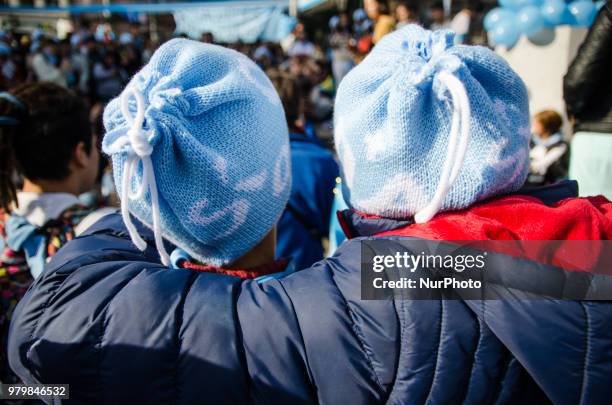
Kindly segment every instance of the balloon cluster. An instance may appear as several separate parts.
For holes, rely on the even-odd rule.
[[[571,0],[567,3],[563,0],[499,0],[500,6],[493,9],[486,14],[484,21],[484,26],[494,44],[509,48],[515,45],[522,33],[529,38],[537,36],[544,29],[549,29],[559,25],[570,25],[582,27],[589,27],[592,23],[598,10],[604,5],[605,1],[601,0],[594,4],[591,0]]]

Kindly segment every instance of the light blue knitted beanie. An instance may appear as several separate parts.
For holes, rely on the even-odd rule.
[[[414,24],[384,36],[368,56],[344,78],[338,89],[335,107],[335,142],[342,165],[346,186],[345,197],[352,207],[362,212],[393,218],[407,218],[414,216],[416,222],[426,222],[440,211],[464,208],[487,197],[515,191],[523,185],[528,171],[528,146],[530,135],[527,92],[523,82],[504,60],[488,49],[476,46],[453,45],[454,33],[446,30],[431,32]]]
[[[143,69],[133,77],[121,95],[109,103],[104,112],[104,122],[107,132],[103,141],[103,150],[112,157],[115,182],[120,196],[123,218],[134,242],[141,250],[147,246],[132,224],[128,211],[154,230],[156,245],[163,263],[168,264],[169,258],[162,242],[162,236],[205,264],[216,265],[227,264],[239,258],[256,245],[271,229],[283,211],[290,192],[290,162],[287,126],[281,102],[268,78],[252,61],[240,53],[218,46],[176,38],[162,45]]]

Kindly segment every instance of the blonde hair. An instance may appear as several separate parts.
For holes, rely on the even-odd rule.
[[[534,119],[538,121],[546,132],[551,135],[557,133],[561,129],[563,122],[561,115],[557,112],[553,110],[544,110],[535,114]]]

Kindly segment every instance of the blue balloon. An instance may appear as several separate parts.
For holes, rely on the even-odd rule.
[[[486,31],[492,31],[495,26],[500,22],[507,19],[512,19],[515,17],[515,13],[509,10],[504,8],[496,7],[488,12],[485,17],[483,23]]]
[[[540,31],[544,26],[544,20],[542,16],[538,7],[534,6],[527,6],[522,9],[518,12],[516,20],[518,28],[521,32],[528,36],[532,35]]]
[[[540,6],[543,4],[543,0],[517,0],[517,3],[520,8],[523,8],[529,6]]]
[[[541,8],[541,14],[545,22],[546,23],[553,26],[563,24],[565,20],[566,10],[566,3],[562,0],[545,0]]]
[[[504,8],[511,10],[517,10],[521,8],[520,1],[523,1],[521,0],[499,0],[499,4]]]
[[[507,19],[497,24],[490,33],[491,38],[494,44],[504,46],[509,48],[515,45],[519,38],[520,34],[516,22],[512,19]]]
[[[572,16],[572,25],[580,26],[585,27],[589,27],[592,23],[594,19],[596,13],[596,9],[594,4],[589,0],[578,0],[569,4],[568,9]]]
[[[595,3],[595,7],[598,12],[605,4],[607,2],[604,0],[600,0]]]

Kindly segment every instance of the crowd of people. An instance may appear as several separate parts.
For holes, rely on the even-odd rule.
[[[333,151],[332,138],[333,128],[332,117],[335,92],[343,77],[366,56],[382,36],[413,22],[434,29],[452,27],[457,33],[457,42],[472,43],[477,36],[483,34],[479,31],[480,23],[473,6],[466,6],[451,20],[446,17],[441,3],[434,3],[425,13],[408,3],[398,3],[392,11],[380,0],[367,0],[362,8],[350,13],[344,12],[331,17],[324,41],[310,39],[317,36],[301,22],[297,23],[291,34],[278,44],[266,42],[222,44],[249,56],[275,83],[286,110],[290,111],[289,124],[293,138],[301,136],[304,142],[292,142],[292,146],[309,142],[308,148],[320,150],[327,168],[335,166],[328,150]],[[93,133],[100,142],[104,134],[102,112],[105,105],[120,93],[131,77],[148,61],[159,44],[152,39],[145,26],[134,22],[122,24],[122,32],[115,32],[112,26],[104,21],[78,19],[73,22],[73,30],[61,39],[39,29],[29,33],[8,30],[0,32],[0,90],[7,90],[21,84],[40,82],[51,83],[71,90],[86,104]],[[117,205],[107,160],[102,155],[97,186],[95,192],[82,196],[83,201],[92,206]],[[329,216],[316,226],[305,219],[313,217],[313,212],[302,209],[292,211],[314,235],[327,235]],[[328,180],[317,186],[320,190],[330,188],[338,172],[337,167],[328,171]],[[316,247],[317,254],[306,262],[298,261],[304,267],[322,256],[322,248]],[[205,32],[199,39],[205,43],[215,43],[214,35]],[[316,212],[330,211],[330,203],[326,203],[316,207]],[[295,170],[295,178],[307,170]]]
[[[382,349],[402,318],[386,307],[375,310],[390,329],[383,334],[365,314],[370,307],[354,303],[360,258],[354,243],[346,243],[340,255],[317,264],[330,250],[327,241],[335,216],[334,204],[350,204],[335,220],[348,237],[380,235],[429,239],[451,234],[463,241],[511,234],[526,239],[611,238],[611,204],[603,197],[577,199],[576,186],[567,180],[571,147],[561,134],[562,116],[549,110],[536,113],[530,127],[526,88],[519,77],[486,47],[454,48],[455,44],[481,43],[478,19],[481,11],[468,4],[449,20],[441,4],[432,4],[425,21],[414,7],[403,2],[390,11],[381,0],[365,0],[364,8],[332,17],[325,42],[311,41],[308,28],[300,22],[282,43],[226,44],[226,48],[207,46],[215,40],[209,32],[196,41],[179,38],[157,45],[138,23],[118,34],[106,23],[77,22],[70,36],[59,41],[43,33],[0,33],[0,156],[0,255],[2,355],[9,354],[16,377],[2,357],[1,382],[73,382],[75,396],[85,400],[95,392],[93,380],[82,381],[78,375],[99,366],[89,361],[103,345],[110,356],[131,358],[104,363],[111,381],[126,398],[132,398],[120,380],[156,357],[144,357],[129,347],[149,337],[147,351],[181,353],[190,332],[207,342],[222,340],[245,346],[242,357],[218,347],[216,355],[196,348],[194,368],[209,374],[211,365],[219,364],[250,380],[264,398],[312,399],[317,385],[319,400],[339,400],[328,387],[327,356],[337,352],[359,353],[359,370],[340,392],[355,403],[388,398],[401,350]],[[525,359],[534,355],[524,347],[543,345],[529,335],[520,347],[497,347],[500,357],[520,358],[530,377],[496,376],[501,384],[526,384],[521,396],[561,398],[556,384]],[[233,308],[223,325],[212,322],[212,336],[181,329],[181,339],[167,338],[184,318],[189,329],[201,321],[188,296],[190,290],[209,306],[208,316],[221,316]],[[236,379],[214,380],[219,398],[243,399]],[[16,306],[34,279],[40,279],[15,315],[9,352],[8,326]],[[487,335],[484,320],[475,321],[466,306],[447,310],[479,324],[476,334]],[[143,387],[163,371],[151,365],[138,375]],[[563,302],[564,309],[582,320],[582,307]],[[160,308],[174,310],[172,318],[158,324]],[[388,58],[409,80],[388,72]],[[138,394],[160,401],[166,396],[137,389]],[[353,367],[346,358],[335,365],[339,373]],[[509,328],[499,332],[506,340],[518,339]],[[188,387],[198,379],[192,376],[177,377]],[[131,319],[130,310],[142,308],[142,319]],[[547,224],[522,226],[521,217]],[[287,276],[314,265],[319,271]],[[280,329],[261,332],[272,319]],[[54,315],[34,327],[43,312]],[[417,69],[431,69],[435,74],[416,75]],[[121,296],[125,306],[107,304]],[[236,285],[241,279],[257,279],[252,284]],[[276,342],[279,351],[260,351]],[[606,323],[592,323],[604,335]],[[160,272],[167,267],[194,271]],[[450,138],[454,149],[436,140]],[[403,51],[414,65],[401,63]],[[207,283],[219,287],[213,298]],[[367,376],[376,366],[377,382]],[[140,272],[150,272],[150,279],[140,280]],[[53,289],[54,300],[41,298]],[[397,387],[403,395],[415,388]],[[597,317],[610,311],[603,305]],[[303,365],[306,351],[312,363]],[[378,366],[370,356],[382,356]],[[205,278],[212,274],[233,278]]]
[[[102,20],[76,19],[73,23],[73,28],[65,37],[58,39],[51,33],[38,29],[28,33],[6,30],[0,32],[0,51],[1,63],[0,88],[6,88],[19,83],[37,81],[49,81],[75,90],[93,102],[107,102],[148,59],[159,44],[152,40],[146,27],[136,22],[121,24],[122,32],[114,32],[112,26]],[[282,65],[295,56],[308,56],[316,61],[359,61],[383,35],[409,24],[415,23],[431,29],[451,28],[457,35],[456,41],[460,43],[485,43],[482,22],[483,9],[472,2],[465,2],[465,6],[450,20],[441,3],[434,3],[428,10],[422,10],[409,3],[397,2],[393,11],[388,9],[385,2],[378,0],[366,0],[363,9],[358,9],[350,14],[343,12],[330,18],[328,30],[316,27],[320,32],[329,31],[328,39],[309,41],[305,24],[298,23],[291,34],[279,44],[268,43],[262,44],[229,43],[224,45],[249,55],[263,68]],[[215,41],[214,36],[208,32],[201,35],[202,42],[211,43]],[[346,68],[333,75],[335,80],[340,80]]]

